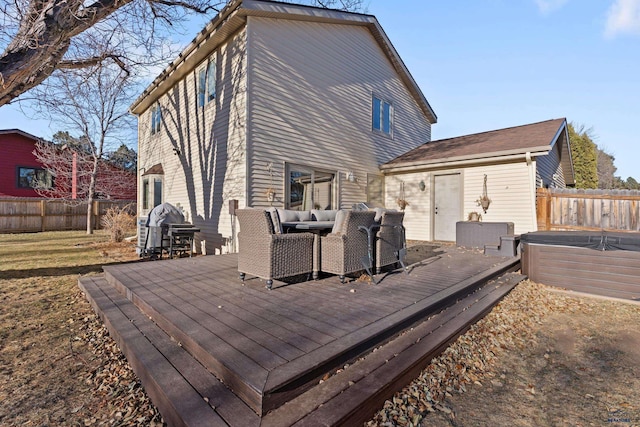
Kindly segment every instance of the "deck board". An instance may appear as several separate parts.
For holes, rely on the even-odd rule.
[[[262,414],[305,392],[325,373],[372,347],[391,338],[397,332],[452,303],[472,287],[518,265],[519,259],[486,256],[450,247],[447,252],[411,267],[408,274],[397,270],[377,275],[378,284],[355,280],[342,285],[336,276],[323,277],[319,280],[294,283],[275,282],[273,291],[265,289],[263,279],[249,278],[243,283],[238,278],[236,255],[199,257],[129,264],[105,267],[105,280],[130,300],[140,311],[185,348],[206,370],[213,373],[258,414]]]
[[[100,278],[85,278],[81,285],[84,291],[93,295],[92,303],[105,322],[110,331],[119,330],[124,338],[118,339],[119,334],[114,334],[119,346],[128,358],[135,372],[145,385],[145,389],[157,405],[162,405],[164,409],[163,416],[171,425],[210,426],[224,426],[228,424],[221,415],[201,398],[202,394],[193,388],[194,379],[189,381],[172,368],[181,364],[177,362],[179,356],[175,356],[176,346],[171,344],[168,336],[155,327],[154,333],[150,334],[150,329],[154,329],[154,325],[148,321],[143,334],[138,325],[146,323],[140,311],[130,311],[132,304],[107,286],[100,286]],[[247,426],[260,424],[258,417],[251,413],[248,407],[230,392],[222,390],[219,385],[204,392],[217,395],[216,401],[220,403],[224,400],[226,409],[233,409],[239,420],[243,420]],[[158,350],[159,344],[164,352]],[[153,344],[149,338],[154,337]],[[186,365],[181,367],[186,370]]]

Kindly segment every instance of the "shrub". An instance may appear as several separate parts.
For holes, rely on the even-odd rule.
[[[111,242],[121,242],[124,240],[127,231],[135,229],[135,215],[131,213],[131,205],[127,205],[122,207],[118,206],[111,206],[101,220],[101,226],[109,232]]]

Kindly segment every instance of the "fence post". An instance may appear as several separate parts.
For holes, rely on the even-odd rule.
[[[93,202],[92,211],[94,219],[93,222],[93,226],[94,230],[98,230],[100,221],[99,222],[100,213],[99,215],[100,209],[100,201],[98,200],[94,200]]]
[[[41,232],[43,232],[45,231],[45,227],[46,209],[45,200],[41,200],[40,205],[41,213],[40,211],[41,223]]]
[[[536,215],[538,231],[539,230],[543,231],[550,230],[551,221],[550,217],[551,213],[551,195],[549,189],[539,188],[538,187],[536,197]]]

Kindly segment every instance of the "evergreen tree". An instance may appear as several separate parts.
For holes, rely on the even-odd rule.
[[[639,190],[640,188],[640,184],[632,177],[628,177],[626,181],[626,188],[630,190]]]
[[[594,189],[598,188],[597,151],[597,146],[593,141],[589,131],[584,129],[584,126],[580,126],[577,130],[571,122],[568,126],[569,136],[571,147],[571,151],[577,188],[590,189]]]
[[[106,154],[106,160],[114,165],[126,170],[130,171],[135,173],[137,169],[137,155],[136,151],[128,147],[123,143],[116,151],[110,152]]]

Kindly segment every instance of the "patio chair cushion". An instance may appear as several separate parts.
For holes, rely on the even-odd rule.
[[[376,222],[380,222],[382,218],[382,215],[386,212],[397,212],[397,210],[396,209],[378,208],[374,208],[375,216],[374,221]]]
[[[348,211],[343,209],[337,211],[335,218],[335,222],[331,233],[334,234],[341,234],[343,231],[343,227],[346,217]]]
[[[277,212],[279,217],[280,222],[290,222],[307,221],[311,221],[311,211],[306,211],[288,210],[277,208]]]
[[[338,210],[324,210],[313,209],[311,212],[312,220],[319,221],[335,221]]]
[[[268,211],[270,215],[273,228],[273,233],[276,234],[280,234],[284,231],[283,230],[279,217],[279,216],[275,207],[271,207],[266,210]]]

